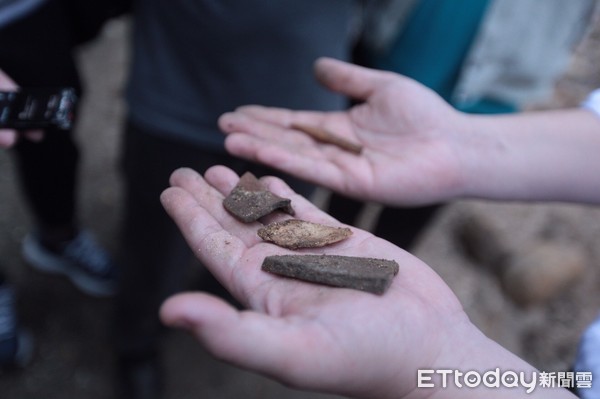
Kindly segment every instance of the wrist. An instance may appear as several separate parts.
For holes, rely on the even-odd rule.
[[[595,154],[600,142],[600,118],[587,109],[569,109],[565,110],[544,111],[499,115],[461,115],[460,135],[456,150],[462,174],[462,197],[469,197],[499,200],[598,202],[600,193],[595,186],[581,183],[593,178],[593,171],[598,170],[600,162]]]
[[[461,112],[457,112],[454,121],[451,126],[450,136],[448,130],[441,133],[449,137],[448,141],[456,162],[456,183],[452,198],[458,198],[475,197],[479,196],[479,184],[482,174],[482,169],[489,157],[493,157],[498,148],[502,148],[502,144],[498,142],[498,137],[490,133],[493,127],[490,120],[485,116],[474,115]]]
[[[484,398],[489,399],[531,398],[560,399],[575,399],[574,395],[562,388],[546,388],[539,385],[539,371],[531,365],[484,335],[481,331],[472,324],[466,328],[459,329],[440,355],[436,363],[439,369],[421,373],[421,385],[427,383],[435,386],[431,388],[423,388],[420,396],[414,397],[432,399],[450,399],[459,397],[466,399]],[[426,389],[432,389],[429,396]]]

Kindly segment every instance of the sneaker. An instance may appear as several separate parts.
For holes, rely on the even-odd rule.
[[[32,358],[33,348],[33,340],[30,334],[18,327],[15,304],[15,296],[13,290],[5,283],[0,286],[0,369],[4,370],[17,367],[22,368],[26,366]]]
[[[34,269],[44,272],[56,274],[62,274],[68,277],[77,288],[89,295],[99,297],[113,296],[116,291],[117,279],[117,267],[107,252],[100,246],[91,233],[83,230],[75,238],[65,244],[61,251],[53,251],[45,247],[41,242],[37,234],[30,234],[23,240],[22,252],[25,259]]]

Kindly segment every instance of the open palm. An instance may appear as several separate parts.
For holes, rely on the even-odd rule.
[[[317,78],[330,89],[363,101],[346,112],[325,112],[295,111],[257,106],[244,106],[234,112],[223,115],[220,120],[220,127],[227,134],[226,147],[232,154],[260,162],[351,196],[391,204],[415,205],[432,202],[458,195],[461,188],[460,162],[454,149],[456,142],[469,139],[461,130],[463,121],[462,114],[456,111],[432,91],[412,80],[390,72],[376,71],[329,59],[320,59],[316,65]],[[324,145],[291,127],[295,122],[324,128],[365,146],[362,154],[358,156],[331,145]]]
[[[431,269],[414,257],[389,243],[366,232],[353,228],[353,235],[343,242],[317,250],[295,252],[344,255],[394,259],[400,266],[400,270],[387,292],[381,296],[349,289],[328,287],[280,277],[261,271],[260,267],[265,256],[292,252],[261,240],[256,233],[261,223],[244,224],[238,221],[225,210],[221,202],[238,181],[237,174],[224,167],[212,167],[203,178],[189,169],[176,170],[171,179],[171,186],[161,197],[164,206],[176,222],[196,255],[219,280],[248,310],[239,311],[222,300],[202,293],[181,294],[167,301],[162,310],[162,318],[168,324],[189,329],[217,357],[276,378],[295,387],[367,397],[405,397],[415,388],[417,367],[430,368],[444,357],[449,345],[474,330],[453,293]],[[281,181],[275,178],[263,178],[264,183],[276,194],[291,199],[297,218],[335,226],[339,223],[293,192]],[[390,380],[398,385],[393,393],[388,392]],[[276,215],[275,219],[290,216]]]

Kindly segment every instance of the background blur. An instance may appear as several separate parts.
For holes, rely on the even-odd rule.
[[[553,204],[493,203],[481,201],[459,201],[444,209],[421,238],[415,252],[438,272],[456,293],[472,319],[486,334],[544,371],[569,371],[580,334],[600,310],[600,207]],[[32,364],[25,370],[0,375],[0,395],[1,399],[74,398],[104,399],[113,397],[113,358],[110,345],[112,301],[85,297],[63,278],[40,274],[31,270],[20,258],[20,242],[31,226],[13,178],[14,174],[9,154],[0,151],[0,260],[18,289],[20,313],[23,325],[32,331],[36,339],[36,353]],[[87,89],[78,136],[83,150],[81,201],[84,224],[97,232],[100,241],[113,251],[117,248],[117,227],[120,214],[119,141],[123,109],[121,94],[128,57],[126,36],[129,20],[119,19],[108,24],[99,40],[81,49],[80,62]],[[331,396],[294,391],[262,377],[226,365],[213,359],[187,335],[174,331],[169,333],[165,353],[167,372],[168,398],[327,398]],[[554,97],[537,108],[576,105],[592,87],[600,87],[600,23],[583,42],[567,74],[559,83]],[[372,205],[361,220],[363,227],[368,228],[378,209]],[[189,288],[193,289],[200,277],[198,269],[190,268]],[[474,254],[465,249],[475,246]],[[499,263],[498,252],[503,254]]]

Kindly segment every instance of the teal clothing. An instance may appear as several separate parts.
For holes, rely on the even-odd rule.
[[[513,105],[490,99],[484,99],[474,104],[464,106],[454,100],[453,95],[462,67],[491,0],[463,0],[459,2],[444,0],[421,0],[416,4],[397,39],[386,54],[368,54],[366,58],[371,67],[393,71],[410,77],[433,89],[447,101],[460,110],[473,113],[497,113],[512,112],[516,110]]]

